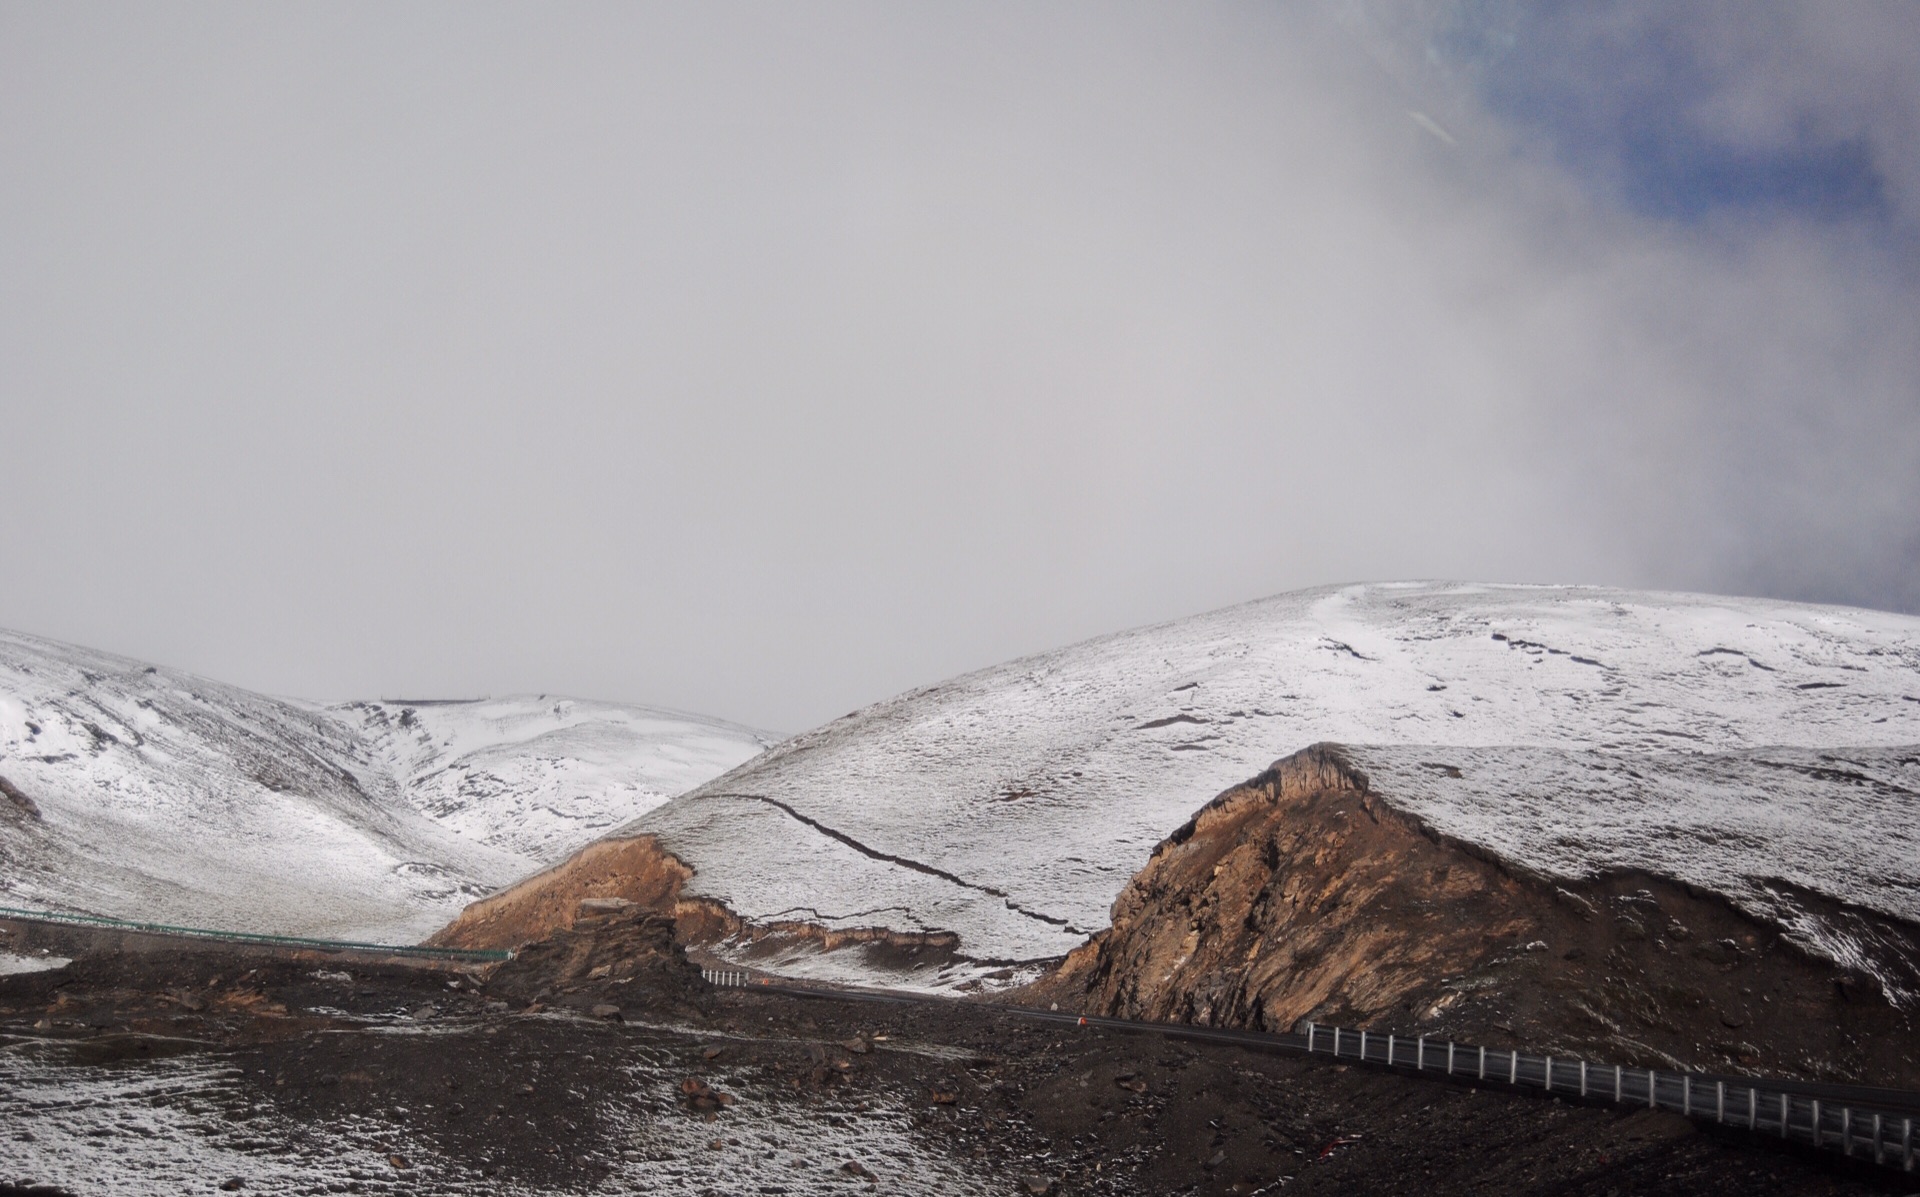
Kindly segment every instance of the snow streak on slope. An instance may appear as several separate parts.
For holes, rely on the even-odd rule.
[[[588,841],[755,755],[773,742],[770,736],[723,721],[647,707],[576,700],[542,695],[466,701],[358,702],[329,707],[330,712],[359,727],[375,759],[396,779],[412,808],[467,838],[549,865]]]
[[[1920,619],[1865,611],[1751,600],[1578,588],[1397,584],[1300,592],[1026,658],[885,701],[795,739],[635,822],[697,869],[689,891],[719,899],[752,920],[807,915],[830,925],[956,930],[973,958],[1030,959],[1061,955],[1106,923],[1109,904],[1156,844],[1214,794],[1312,742],[1485,750],[1475,754],[1385,751],[1355,754],[1378,789],[1449,833],[1548,872],[1637,867],[1751,899],[1769,877],[1920,920],[1920,811],[1901,752],[1869,754],[1884,784],[1859,784],[1818,763],[1822,750],[1875,751],[1920,743]],[[1460,781],[1426,764],[1456,765]]]
[[[709,775],[756,752],[759,739],[740,730],[728,759],[725,727],[693,720],[689,749],[658,768],[651,759],[673,740],[668,718],[654,712],[580,704],[550,716],[492,717],[501,745],[486,743],[487,717],[473,717],[420,748],[410,761],[443,751],[486,763],[499,787],[435,818],[448,804],[431,779],[394,771],[403,749],[394,735],[369,733],[320,707],[275,699],[137,661],[11,633],[0,633],[0,772],[18,797],[0,793],[0,904],[82,911],[141,920],[243,930],[409,942],[437,928],[473,898],[532,871],[556,853],[591,838],[591,829],[636,814],[665,796],[640,783],[684,779],[708,763]],[[570,846],[543,812],[563,809],[584,827]],[[616,742],[621,718],[636,738],[624,770]],[[596,812],[584,789],[596,776],[607,784]],[[588,753],[577,766],[564,755],[571,742]],[[383,709],[376,704],[354,709],[368,723]],[[569,742],[566,731],[581,726],[585,739]]]

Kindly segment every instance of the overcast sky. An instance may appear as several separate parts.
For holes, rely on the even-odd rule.
[[[0,4],[0,625],[156,660],[269,692],[324,698],[547,692],[675,705],[792,732],[918,683],[1096,634],[1314,584],[1409,577],[1607,583],[1920,608],[1920,31],[1907,0],[1539,5],[1487,0],[1187,5],[112,4]]]

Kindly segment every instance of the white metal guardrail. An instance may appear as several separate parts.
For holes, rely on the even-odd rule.
[[[1673,1110],[1683,1115],[1803,1142],[1912,1172],[1920,1155],[1915,1142],[1915,1118],[1911,1113],[1867,1108],[1770,1087],[1758,1079],[1746,1084],[1687,1072],[1666,1072],[1452,1042],[1305,1023],[1303,1031],[1308,1053],[1326,1053],[1359,1061],[1533,1088],[1568,1097]]]
[[[751,983],[751,974],[745,971],[701,968],[700,973],[702,979],[717,987],[745,987]]]

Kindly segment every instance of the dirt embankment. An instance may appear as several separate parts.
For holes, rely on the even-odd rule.
[[[648,836],[595,842],[565,861],[492,896],[470,904],[455,921],[426,941],[432,946],[512,950],[573,927],[581,915],[584,899],[621,899],[653,912],[669,915],[681,929],[682,940],[722,938],[738,929],[738,920],[716,902],[682,897],[682,890],[694,871]]]
[[[720,902],[683,893],[695,871],[649,836],[595,842],[560,864],[467,907],[458,918],[427,941],[432,946],[513,950],[574,928],[580,918],[594,916],[594,900],[618,899],[671,919],[677,942],[693,948],[729,941],[747,958],[771,958],[796,947],[822,951],[850,949],[862,952],[878,966],[939,963],[955,955],[960,939],[950,932],[905,932],[879,927],[832,929],[801,921],[746,922]]]
[[[1374,793],[1334,746],[1321,745],[1280,761],[1259,777],[1223,793],[1162,844],[1113,905],[1113,926],[1075,952],[1035,995],[1113,1015],[1281,1031],[1304,1019],[1500,1045],[1521,1044],[1625,1063],[1768,1071],[1907,1087],[1920,1086],[1920,1030],[1871,980],[1812,956],[1724,902],[1657,878],[1619,875],[1567,886],[1530,876],[1442,839]],[[1917,929],[1849,910],[1909,960],[1920,960]]]

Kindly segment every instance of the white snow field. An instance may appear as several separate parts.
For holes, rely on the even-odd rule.
[[[761,751],[766,736],[718,721],[642,708],[541,697],[462,703],[355,703],[332,708],[263,696],[169,669],[19,634],[0,632],[0,773],[38,812],[0,793],[0,905],[73,911],[168,924],[403,943],[417,941],[451,919],[466,902],[563,856],[601,832]]]
[[[733,724],[667,710],[543,696],[525,696],[464,701],[352,702],[328,707],[328,713],[356,725],[381,771],[399,781],[402,794],[415,810],[470,840],[514,853],[540,865],[551,864],[631,818],[730,769],[773,743],[775,737]]]
[[[689,888],[757,921],[799,917],[831,925],[954,930],[968,959],[1004,963],[1060,956],[1107,923],[1109,905],[1158,843],[1215,794],[1316,741],[1342,742],[1379,792],[1450,837],[1484,846],[1521,868],[1572,879],[1611,869],[1641,869],[1722,893],[1837,956],[1848,950],[1794,895],[1812,893],[1920,922],[1920,748],[1920,618],[1759,600],[1582,588],[1411,583],[1362,585],[1294,593],[1025,658],[892,698],[798,737],[634,821],[622,833],[651,833],[697,870]],[[860,975],[857,951],[792,964],[815,976]],[[971,971],[960,967],[945,976],[894,980],[950,985]]]

